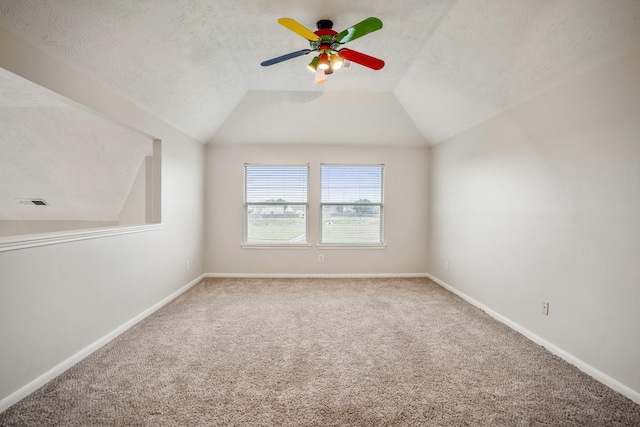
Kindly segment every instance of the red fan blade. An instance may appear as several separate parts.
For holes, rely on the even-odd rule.
[[[338,52],[343,58],[356,63],[375,70],[379,70],[383,68],[385,64],[383,60],[349,49],[343,48]]]

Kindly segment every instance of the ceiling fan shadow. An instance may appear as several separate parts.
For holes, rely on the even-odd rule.
[[[313,102],[319,99],[324,95],[324,91],[320,90],[316,90],[312,91],[286,91],[286,99],[292,103],[297,104],[304,104]]]

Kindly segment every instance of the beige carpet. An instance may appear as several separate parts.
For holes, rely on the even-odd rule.
[[[207,279],[1,415],[0,426],[186,426],[234,425],[385,426],[396,425],[517,426],[522,425],[577,426],[640,426],[640,406],[603,385],[427,279]]]

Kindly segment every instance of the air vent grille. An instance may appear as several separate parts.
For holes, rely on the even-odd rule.
[[[21,199],[16,199],[19,204],[27,206],[49,206],[49,204],[43,199],[23,198],[19,198]]]

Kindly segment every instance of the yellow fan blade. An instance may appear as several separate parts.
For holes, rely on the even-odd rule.
[[[321,38],[315,34],[310,30],[305,27],[293,19],[289,18],[278,18],[278,23],[310,41],[317,41]]]

